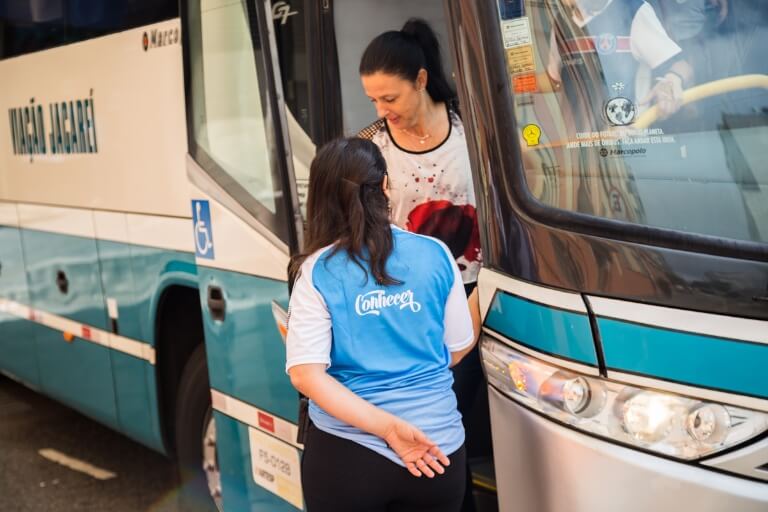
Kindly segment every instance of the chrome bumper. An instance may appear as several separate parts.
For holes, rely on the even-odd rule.
[[[520,406],[493,388],[488,389],[494,445],[495,470],[501,512],[615,512],[677,511],[688,512],[768,512],[768,483],[761,483],[720,473],[693,465],[675,462],[600,440],[556,424]]]

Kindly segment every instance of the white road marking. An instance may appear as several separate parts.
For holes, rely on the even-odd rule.
[[[56,450],[47,448],[39,450],[39,454],[43,457],[73,470],[87,474],[92,477],[99,480],[106,480],[114,478],[118,475],[112,472],[92,465],[88,463],[66,455]]]

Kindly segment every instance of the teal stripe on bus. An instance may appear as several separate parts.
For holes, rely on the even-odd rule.
[[[556,357],[561,357],[589,365],[597,366],[597,357],[589,320],[586,314],[563,310],[527,300],[504,292],[498,292],[495,297],[486,319],[486,326],[515,342]]]
[[[603,344],[606,366],[611,370],[622,371],[696,386],[759,397],[768,398],[768,380],[765,373],[768,368],[768,345],[669,330],[612,319],[598,318],[598,326]]]

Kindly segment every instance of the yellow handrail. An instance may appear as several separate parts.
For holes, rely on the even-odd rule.
[[[752,74],[726,78],[710,82],[690,88],[683,92],[682,101],[683,105],[689,104],[711,96],[739,90],[754,88],[761,88],[768,89],[768,75],[758,74]],[[633,128],[641,129],[646,128],[655,122],[659,116],[659,111],[657,106],[653,106],[643,113],[633,124]]]

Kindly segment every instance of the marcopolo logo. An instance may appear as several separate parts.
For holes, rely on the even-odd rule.
[[[403,292],[389,295],[385,294],[384,290],[375,290],[364,294],[358,295],[355,302],[355,311],[360,316],[372,314],[377,316],[381,314],[380,310],[388,307],[399,306],[399,309],[409,308],[413,312],[419,312],[422,306],[414,300],[414,295],[411,289]]]
[[[144,51],[151,49],[168,46],[179,43],[180,37],[180,28],[173,28],[171,29],[153,29],[148,32],[145,31],[142,36],[142,46]]]

